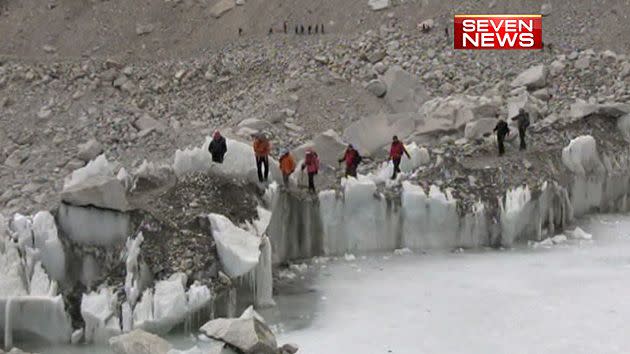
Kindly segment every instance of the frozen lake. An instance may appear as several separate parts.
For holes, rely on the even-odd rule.
[[[630,215],[598,215],[585,220],[579,225],[594,236],[594,241],[572,241],[547,248],[524,247],[511,250],[466,251],[462,253],[438,253],[402,255],[385,254],[360,257],[353,261],[339,259],[310,266],[305,279],[281,288],[282,294],[276,297],[278,307],[261,311],[279,337],[279,343],[296,342],[303,354],[468,353],[627,353],[630,344]],[[51,346],[31,343],[21,347],[44,353],[110,353],[108,346]],[[196,341],[192,335],[177,334],[167,337],[178,349],[186,349],[196,344],[203,348],[208,344]]]
[[[594,236],[594,241],[573,241],[547,248],[420,255],[359,257],[356,261],[337,260],[316,268],[311,293],[278,297],[279,310],[286,319],[277,329],[281,331],[279,343],[292,342],[299,344],[301,353],[311,354],[352,353],[370,354],[393,353],[627,353],[630,343],[630,216],[602,215],[584,220],[580,225]],[[315,299],[317,305],[295,308],[304,297]]]

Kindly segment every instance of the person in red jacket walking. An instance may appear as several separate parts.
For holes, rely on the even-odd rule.
[[[316,192],[314,182],[314,176],[318,173],[319,167],[319,159],[317,153],[311,149],[306,151],[305,160],[301,168],[302,170],[307,169],[309,190],[312,194]]]
[[[357,178],[357,168],[362,159],[358,151],[354,148],[352,144],[349,144],[345,152],[343,158],[339,159],[339,163],[346,161],[345,162],[346,168],[345,173],[345,177],[351,176]]]
[[[398,138],[397,136],[393,136],[393,139],[390,150],[390,158],[392,161],[394,168],[393,174],[391,178],[392,180],[396,179],[397,175],[401,172],[400,167],[401,160],[404,153],[410,160],[410,155],[403,144]]]

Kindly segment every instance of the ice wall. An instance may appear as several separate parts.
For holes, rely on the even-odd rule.
[[[565,170],[570,179],[563,186],[554,181],[543,183],[539,190],[532,192],[528,186],[517,186],[496,197],[499,206],[497,211],[479,201],[464,216],[458,211],[457,202],[448,191],[431,185],[428,191],[410,182],[403,182],[401,191],[386,183],[384,189],[376,185],[392,171],[382,169],[374,175],[342,180],[342,191],[329,190],[320,192],[316,200],[293,193],[281,192],[272,194],[273,211],[268,232],[272,242],[274,263],[316,256],[321,254],[336,255],[359,252],[386,251],[407,247],[417,249],[493,246],[510,246],[517,242],[532,240],[538,241],[567,226],[573,219],[591,211],[608,212],[627,211],[630,188],[630,154],[626,149],[612,157],[599,155],[595,140],[589,136],[575,138],[562,152],[563,166],[556,166],[560,170]]]
[[[102,209],[91,207],[79,207],[61,203],[59,209],[57,216],[57,221],[62,232],[72,240],[81,245],[88,245],[108,247],[117,244],[122,244],[131,233],[131,223],[129,214],[115,211]]]

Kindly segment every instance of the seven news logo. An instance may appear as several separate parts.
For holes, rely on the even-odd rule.
[[[497,49],[543,49],[542,36],[542,15],[456,15],[454,21],[454,49],[461,49],[488,50]]]

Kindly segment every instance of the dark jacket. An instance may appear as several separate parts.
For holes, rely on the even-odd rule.
[[[519,130],[523,130],[528,128],[530,124],[530,120],[529,115],[527,112],[523,112],[525,113],[519,114],[515,117],[511,119],[514,121],[517,121],[517,123]]]
[[[501,119],[497,124],[494,129],[494,132],[497,132],[498,135],[502,137],[504,137],[509,134],[509,129],[508,125],[505,121]]]
[[[227,151],[226,139],[222,136],[217,139],[212,140],[209,146],[209,152],[211,153],[213,162],[222,163],[225,155]]]

